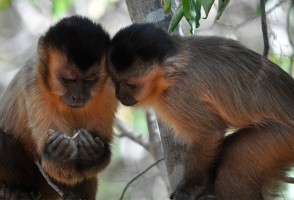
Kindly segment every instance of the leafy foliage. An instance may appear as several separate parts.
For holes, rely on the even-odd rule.
[[[0,11],[2,11],[3,10],[11,4],[11,0],[0,0]]]
[[[52,0],[52,13],[54,17],[58,18],[63,15],[66,14],[72,2],[72,0]]]
[[[183,17],[186,19],[190,26],[190,34],[194,34],[195,30],[195,26],[197,29],[200,25],[201,13],[201,8],[203,8],[205,12],[206,16],[203,19],[207,18],[212,7],[213,3],[215,3],[215,0],[182,0],[180,4],[178,6],[172,18],[168,31],[170,32],[174,31],[177,26]],[[221,16],[223,12],[227,6],[229,4],[230,0],[218,0],[218,9],[217,13],[216,20],[220,19]],[[164,12],[168,14],[170,13],[171,9],[172,0],[161,0]]]
[[[67,14],[68,11],[70,6],[75,1],[73,0],[52,0],[52,14],[55,18],[59,18],[63,15]],[[7,8],[7,7],[11,5],[11,0],[0,0],[0,11],[2,11]],[[33,4],[36,3],[37,0],[26,0]]]

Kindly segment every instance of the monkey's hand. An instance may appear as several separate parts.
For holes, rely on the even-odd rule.
[[[45,146],[44,151],[44,155],[46,159],[54,161],[63,163],[67,163],[76,160],[78,153],[78,149],[73,139],[65,134],[61,134],[57,132],[54,132],[49,138]]]
[[[78,160],[83,163],[85,164],[89,163],[88,164],[92,163],[96,161],[104,154],[105,150],[105,146],[103,141],[98,137],[94,137],[84,129],[80,129],[75,131],[75,132],[79,132],[79,133],[75,140],[76,143],[78,148]]]
[[[13,190],[9,188],[2,184],[0,187],[0,199],[3,200],[20,200],[18,199],[25,200],[33,200],[33,197],[29,194],[20,190],[14,189]]]
[[[175,200],[184,200],[182,199],[189,200],[214,200],[216,196],[208,194],[207,193],[205,190],[207,188],[198,186],[192,181],[190,182],[184,179],[178,184],[178,185],[174,192],[170,195],[170,199]]]

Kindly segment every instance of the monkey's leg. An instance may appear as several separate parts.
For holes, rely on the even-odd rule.
[[[284,174],[284,172],[294,159],[294,146],[293,148],[294,138],[293,129],[271,123],[271,124],[265,127],[245,129],[239,131],[227,137],[224,142],[223,146],[223,150],[220,157],[220,161],[216,170],[215,188],[217,199],[263,199],[262,194],[268,194],[269,189],[273,189],[271,184],[273,180],[281,178]]]
[[[175,191],[171,196],[171,199],[179,200],[184,199],[190,200],[199,199],[214,199],[214,187],[213,183],[215,170],[214,169],[215,164],[214,163],[218,154],[220,150],[219,144],[222,142],[222,136],[217,137],[212,137],[213,140],[207,141],[206,146],[202,146],[201,144],[193,145],[189,149],[186,153],[184,163],[183,162],[184,168],[184,176],[183,178],[177,187]]]
[[[184,175],[182,180],[177,187],[175,191],[170,197],[176,200],[189,199],[189,200],[200,199],[213,199],[214,193],[213,183],[214,177],[214,168],[217,157],[221,150],[221,146],[227,126],[222,119],[209,108],[199,103],[196,110],[193,117],[196,120],[189,124],[182,122],[178,123],[183,127],[179,127],[177,131],[183,130],[179,135],[186,139],[188,147],[188,151],[185,151],[183,164],[184,166]]]

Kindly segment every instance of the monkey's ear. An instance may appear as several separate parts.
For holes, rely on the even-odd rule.
[[[43,48],[45,44],[43,43],[45,43],[44,40],[44,36],[40,36],[39,40],[38,41],[38,49],[37,47],[39,56],[40,54],[40,52],[42,48]]]
[[[185,66],[180,62],[178,57],[176,56],[173,56],[166,58],[163,63],[165,64],[163,65],[166,78],[169,79],[176,79],[178,76],[179,75],[185,71]]]
[[[48,65],[47,67],[49,56],[49,50],[46,44],[45,45],[44,36],[42,36],[39,38],[38,45],[38,52],[39,68],[42,72],[43,75],[46,76],[48,71]]]

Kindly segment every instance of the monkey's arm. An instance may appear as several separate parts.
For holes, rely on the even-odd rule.
[[[178,121],[180,127],[178,127],[179,135],[180,136],[187,140],[188,151],[185,152],[183,166],[184,164],[184,174],[183,178],[172,195],[170,196],[177,200],[203,197],[209,199],[209,195],[213,194],[213,183],[215,162],[219,153],[221,150],[221,145],[227,125],[214,112],[203,104],[199,104],[194,113],[195,121],[187,127],[187,123],[183,123],[185,121]]]

